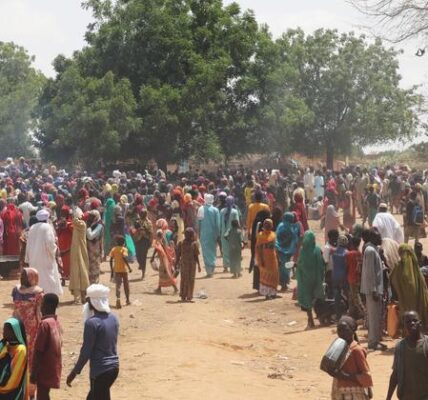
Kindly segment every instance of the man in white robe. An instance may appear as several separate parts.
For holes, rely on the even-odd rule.
[[[383,239],[388,238],[393,240],[400,244],[404,243],[404,234],[402,229],[400,225],[396,219],[387,211],[387,206],[384,202],[379,205],[379,211],[376,215],[373,221],[373,227],[377,229]]]
[[[45,293],[53,293],[59,296],[63,294],[63,290],[61,285],[60,276],[56,259],[57,249],[55,234],[54,229],[51,224],[47,222],[50,215],[49,210],[43,209],[37,212],[36,217],[39,222],[33,225],[29,230],[28,235],[25,258],[25,262],[31,267],[36,269],[39,274],[39,286],[43,289]]]
[[[314,198],[314,190],[315,182],[314,175],[312,167],[311,168],[307,168],[305,173],[304,176],[304,180],[305,198],[309,200],[309,202],[312,202]]]

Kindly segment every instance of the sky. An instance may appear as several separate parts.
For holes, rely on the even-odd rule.
[[[43,72],[46,76],[54,77],[52,62],[58,54],[70,56],[85,45],[84,35],[88,24],[92,21],[91,12],[81,9],[81,0],[0,0],[0,41],[7,42],[11,41],[26,48],[30,55],[35,56],[35,67]],[[252,9],[255,13],[258,22],[268,24],[274,37],[278,37],[289,28],[301,27],[305,32],[310,33],[319,28],[332,28],[344,32],[353,31],[370,35],[369,26],[375,26],[376,22],[359,13],[345,0],[234,0],[241,5],[241,10]],[[409,41],[395,47],[404,51],[399,57],[402,88],[407,88],[414,85],[420,85],[420,92],[428,96],[428,78],[427,57],[416,57],[415,53],[422,44],[417,41]],[[365,151],[380,151],[392,148],[390,144],[383,146],[372,146]],[[394,149],[402,148],[402,144],[391,144]],[[416,141],[426,140],[426,137],[418,137]],[[225,4],[230,4],[233,0],[223,0]]]
[[[35,66],[48,76],[53,76],[52,60],[60,53],[70,57],[74,51],[80,49],[85,45],[84,36],[87,26],[91,21],[91,14],[81,8],[81,0],[0,0],[0,41],[12,41],[25,47],[31,55],[35,55]],[[312,32],[318,28],[335,28],[341,31],[350,31],[363,32],[361,27],[372,23],[363,16],[344,0],[237,0],[242,9],[253,9],[257,19],[260,23],[266,23],[270,26],[272,33],[276,37],[289,28],[301,27],[307,32]],[[401,86],[406,87],[416,84],[423,84],[422,91],[428,93],[428,70],[426,66],[426,57],[418,57],[414,56],[419,43],[415,42],[408,42],[398,46],[405,52],[400,57],[400,71],[403,78]],[[225,5],[233,0],[224,0]]]

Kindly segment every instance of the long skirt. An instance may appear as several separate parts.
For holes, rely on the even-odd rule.
[[[221,247],[223,262],[223,267],[226,268],[230,267],[230,247],[229,240],[228,240],[222,236],[221,239]]]
[[[172,286],[176,284],[176,281],[174,277],[173,278],[173,273],[171,264],[163,262],[164,261],[160,259],[159,274],[159,287],[168,287]]]
[[[195,282],[196,268],[196,263],[182,263],[180,269],[181,280],[180,281],[180,297],[188,300],[192,300],[193,296]]]
[[[365,388],[359,387],[353,387],[339,388],[338,385],[337,379],[333,379],[333,382],[331,398],[333,400],[344,400],[342,399],[351,400],[368,400],[369,398]]]
[[[101,263],[102,259],[102,251],[103,245],[101,239],[95,239],[97,240],[87,241],[89,265],[88,273],[89,277],[89,281],[91,284],[95,284],[99,282],[100,268]]]
[[[259,291],[261,295],[268,296],[275,296],[277,293],[277,288],[279,281],[279,272],[277,266],[273,267],[267,267],[259,268],[260,272],[260,286]]]
[[[291,257],[290,256],[279,253],[278,256],[279,273],[280,275],[279,277],[280,285],[284,287],[285,286],[289,284],[290,280],[290,270],[286,268],[286,263],[290,261]]]

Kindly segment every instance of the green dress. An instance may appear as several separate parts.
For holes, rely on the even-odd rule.
[[[239,274],[241,271],[242,249],[242,245],[243,237],[241,229],[234,228],[232,227],[227,235],[229,248],[230,272],[234,274]]]
[[[321,249],[316,245],[314,232],[310,231],[307,231],[304,236],[301,250],[297,265],[297,279],[298,287],[297,291],[298,295],[298,302],[303,310],[308,311],[312,309],[314,301],[319,298],[324,298],[324,292],[323,288],[325,264],[322,255]]]

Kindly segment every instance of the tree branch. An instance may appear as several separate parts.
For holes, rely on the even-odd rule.
[[[347,0],[347,2],[354,6],[360,12],[377,20],[377,30],[385,31],[379,36],[388,41],[396,43],[402,42],[411,38],[417,37],[423,34],[428,34],[428,1],[420,0]]]

